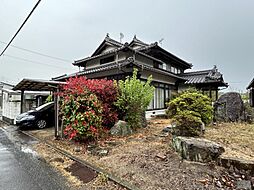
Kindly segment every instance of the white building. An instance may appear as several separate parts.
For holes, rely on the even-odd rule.
[[[0,119],[3,121],[13,124],[14,124],[15,117],[21,113],[21,92],[12,90],[14,86],[7,83],[1,82],[0,85]],[[45,100],[49,94],[49,92],[26,92],[24,95],[24,111],[27,111],[35,108],[42,104]]]

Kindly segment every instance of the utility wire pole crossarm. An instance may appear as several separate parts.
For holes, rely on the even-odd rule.
[[[33,8],[29,14],[24,21],[15,34],[7,45],[1,53],[0,56],[1,57],[10,45],[20,31],[23,27],[34,11],[41,1],[42,0],[38,0],[38,1]]]

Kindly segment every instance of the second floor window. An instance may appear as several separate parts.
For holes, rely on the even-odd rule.
[[[111,56],[107,57],[100,59],[100,64],[104,64],[107,63],[112,62],[116,59],[115,58],[114,56]]]

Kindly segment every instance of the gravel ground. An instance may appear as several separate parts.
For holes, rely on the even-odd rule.
[[[161,130],[170,123],[170,120],[160,119],[149,121],[149,127],[141,130],[131,136],[123,138],[112,138],[100,141],[97,145],[86,145],[70,142],[65,140],[61,141],[57,141],[53,140],[53,136],[44,131],[41,136],[49,142],[60,148],[64,149],[76,156],[104,169],[129,182],[141,189],[149,190],[172,189],[236,189],[236,180],[242,180],[247,177],[227,171],[226,169],[217,166],[213,163],[205,164],[190,162],[181,159],[173,150],[170,145],[171,137],[161,134]],[[35,135],[39,135],[41,131],[30,131]],[[108,154],[101,154],[101,151],[105,153],[105,149]],[[73,151],[78,148],[80,151]]]

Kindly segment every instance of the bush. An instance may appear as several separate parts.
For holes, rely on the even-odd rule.
[[[174,116],[174,120],[176,125],[177,126],[173,128],[173,134],[179,136],[200,136],[202,133],[202,122],[199,116],[194,112],[188,111],[184,111]]]
[[[129,126],[133,129],[139,128],[142,126],[143,118],[142,116],[153,98],[154,88],[155,87],[151,86],[151,82],[152,78],[150,76],[147,81],[148,82],[143,82],[138,79],[137,78],[137,69],[134,69],[132,78],[128,77],[127,77],[125,81],[120,80],[118,84],[119,84],[119,91],[118,100],[117,98],[116,104],[118,107],[123,113],[124,114]]]
[[[63,121],[65,126],[64,133],[69,139],[79,140],[80,141],[93,139],[97,138],[101,131],[102,125],[102,106],[100,102],[97,97],[81,84],[76,83],[78,80],[70,80],[67,84],[63,86],[63,90],[60,94],[61,98],[62,96],[61,103],[61,113],[63,117]]]
[[[245,121],[247,121],[249,123],[253,123],[254,119],[254,108],[250,106],[249,102],[245,102],[244,105],[244,109]]]
[[[48,95],[48,96],[45,101],[45,103],[52,102],[53,100],[53,96],[52,95]]]
[[[75,77],[68,80],[68,83],[66,87],[71,89],[74,88],[78,90],[79,89],[82,91],[83,88],[87,88],[90,92],[94,93],[101,102],[102,106],[103,106],[102,117],[102,123],[103,127],[110,128],[113,126],[118,119],[117,109],[114,103],[116,101],[117,97],[117,85],[113,83],[115,82],[113,80],[99,79],[88,79],[85,77],[78,77],[80,78]]]
[[[181,93],[167,104],[168,106],[167,113],[169,117],[173,117],[183,111],[190,111],[195,112],[195,113],[200,115],[201,121],[205,123],[206,125],[210,123],[212,123],[211,122],[213,118],[213,109],[211,101],[211,99],[200,92],[196,90],[192,89],[191,90],[187,90]]]
[[[193,89],[192,90],[188,90],[181,93],[173,99],[167,104],[168,106],[167,113],[169,117],[173,119],[176,123],[178,128],[178,130],[186,130],[185,131],[181,132],[187,136],[195,136],[200,134],[203,122],[206,125],[212,122],[213,116],[213,109],[211,101],[212,100],[198,91]]]

